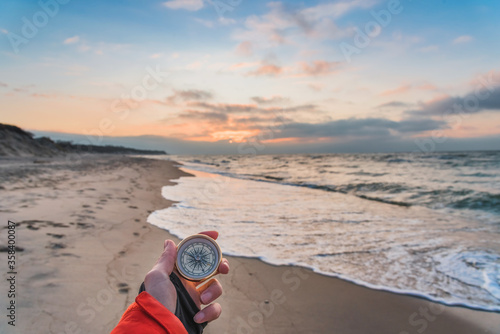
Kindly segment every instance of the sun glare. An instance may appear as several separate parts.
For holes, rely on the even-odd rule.
[[[215,142],[216,141],[227,140],[231,142],[237,142],[235,143],[243,142],[249,138],[253,137],[259,134],[259,130],[243,130],[239,131],[225,131],[215,132],[211,134],[211,136]]]

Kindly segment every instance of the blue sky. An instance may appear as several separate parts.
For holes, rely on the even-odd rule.
[[[126,142],[139,147],[165,148],[176,153],[209,152],[238,153],[238,147],[248,141],[262,143],[262,152],[363,151],[477,149],[498,149],[500,141],[500,44],[499,25],[500,3],[496,1],[421,1],[414,0],[294,1],[279,2],[238,0],[102,1],[55,0],[29,1],[3,0],[0,5],[0,98],[2,105],[0,122],[19,125],[35,132],[101,144]]]

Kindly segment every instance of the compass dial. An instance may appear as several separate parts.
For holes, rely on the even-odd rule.
[[[178,246],[177,262],[176,262],[179,273],[185,278],[192,281],[198,281],[206,279],[216,273],[221,260],[222,255],[218,244],[210,237],[203,235],[194,235],[183,240]]]

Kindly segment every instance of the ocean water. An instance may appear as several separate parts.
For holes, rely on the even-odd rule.
[[[500,312],[500,152],[463,152],[459,153],[432,153],[295,155],[221,156],[168,156],[196,177],[181,177],[176,185],[163,187],[162,193],[165,198],[179,202],[169,208],[152,212],[147,221],[182,238],[203,230],[217,230],[221,233],[219,242],[225,254],[259,258],[273,264],[290,264],[310,268],[320,273],[345,279],[368,287],[421,296],[450,305],[458,305]]]

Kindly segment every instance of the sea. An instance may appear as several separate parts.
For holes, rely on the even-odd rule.
[[[341,278],[369,288],[419,296],[448,305],[458,305],[481,310],[500,312],[500,151],[479,152],[398,153],[390,154],[343,154],[184,156],[166,156],[161,158],[177,161],[181,169],[193,175],[175,180],[176,185],[162,187],[162,196],[176,202],[172,207],[152,212],[147,221],[182,238],[205,230],[220,231],[219,244],[226,255],[256,258],[274,265],[291,265],[309,268],[321,274]]]

